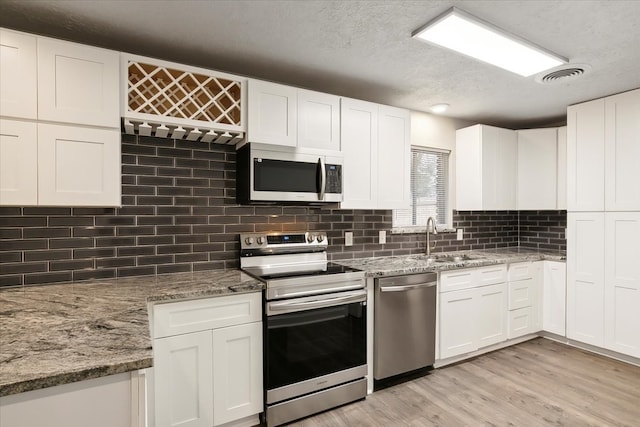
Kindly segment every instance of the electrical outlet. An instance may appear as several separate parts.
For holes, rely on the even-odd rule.
[[[380,232],[379,230],[379,243],[382,244],[386,244],[386,232],[385,230],[381,230]]]
[[[463,230],[462,228],[458,228],[457,231],[457,240],[463,240]]]
[[[353,244],[353,232],[351,232],[347,231],[346,233],[345,231],[345,246],[352,246]]]

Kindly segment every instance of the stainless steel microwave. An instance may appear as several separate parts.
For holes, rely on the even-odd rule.
[[[302,153],[293,151],[279,151],[274,148],[249,143],[237,150],[236,175],[236,194],[238,203],[257,203],[280,202],[297,203],[301,202],[312,203],[333,203],[342,201],[342,157],[337,157]]]

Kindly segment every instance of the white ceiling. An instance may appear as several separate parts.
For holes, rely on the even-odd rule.
[[[452,104],[447,116],[513,128],[563,123],[567,105],[640,87],[640,1],[258,1],[128,1],[0,0],[0,25],[7,27],[105,47],[284,83],[296,86],[423,111],[433,104],[443,102]],[[571,63],[588,63],[594,69],[581,78],[555,85],[541,85],[534,81],[411,38],[411,32],[451,7],[455,6],[569,59]]]

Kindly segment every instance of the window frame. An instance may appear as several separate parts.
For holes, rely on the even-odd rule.
[[[410,162],[410,177],[413,176],[413,171],[414,167],[413,160],[413,155],[415,151],[434,153],[441,153],[447,155],[447,167],[445,179],[445,198],[446,198],[444,210],[445,222],[436,224],[439,231],[447,231],[451,230],[452,224],[451,191],[452,169],[451,171],[452,150],[427,146],[413,145],[410,148],[411,161]],[[422,233],[426,232],[426,225],[418,225],[396,226],[394,223],[394,209],[392,212],[392,228],[391,232],[395,234],[414,233]],[[413,202],[415,195],[410,190],[410,205],[409,209],[413,208],[415,213],[415,205]]]

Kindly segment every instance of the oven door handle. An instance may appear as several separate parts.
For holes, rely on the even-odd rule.
[[[351,292],[347,295],[341,296],[324,297],[307,301],[301,301],[297,302],[293,300],[278,302],[271,302],[267,304],[267,314],[274,313],[282,314],[291,312],[336,306],[351,303],[366,301],[366,291],[362,290],[362,291]]]
[[[410,285],[398,286],[380,286],[380,292],[400,292],[405,291],[422,288],[427,288],[436,286],[437,282],[426,282],[428,283]]]

